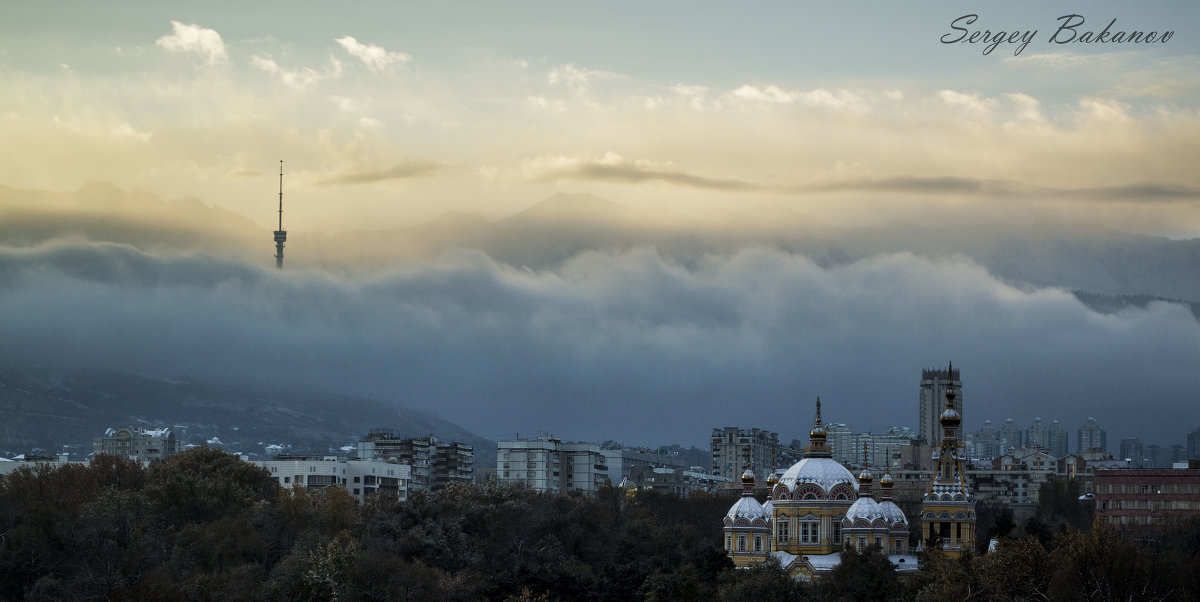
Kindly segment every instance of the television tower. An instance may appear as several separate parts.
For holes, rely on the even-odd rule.
[[[284,255],[283,251],[287,233],[282,226],[282,208],[283,194],[282,190],[283,172],[283,160],[280,161],[279,200],[279,227],[274,233],[274,240],[276,244],[276,265],[277,269],[282,269],[283,259]]]

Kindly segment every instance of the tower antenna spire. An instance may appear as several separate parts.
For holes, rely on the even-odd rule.
[[[279,207],[278,211],[279,217],[278,228],[274,233],[274,240],[276,244],[276,265],[277,269],[282,269],[284,253],[283,251],[287,233],[282,226],[282,216],[283,192],[282,188],[283,178],[283,160],[280,160],[279,185]]]

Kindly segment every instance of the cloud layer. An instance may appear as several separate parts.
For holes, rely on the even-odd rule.
[[[14,187],[69,189],[96,178],[176,196],[199,195],[266,225],[272,216],[249,198],[270,197],[270,178],[263,178],[263,191],[241,173],[266,172],[282,157],[291,165],[294,207],[325,229],[357,230],[384,222],[414,223],[456,208],[501,218],[567,185],[619,199],[696,213],[742,206],[748,197],[769,199],[837,223],[913,218],[942,207],[968,208],[984,216],[1023,214],[1063,216],[1176,237],[1196,237],[1200,229],[1196,95],[1195,57],[1132,52],[1082,56],[1061,52],[979,63],[979,77],[950,80],[788,76],[784,73],[724,77],[622,71],[600,56],[576,61],[481,52],[448,64],[447,57],[406,47],[410,39],[338,24],[341,38],[298,31],[285,35],[222,37],[223,24],[163,20],[140,44],[120,49],[110,69],[86,69],[83,57],[63,55],[74,67],[44,72],[0,65],[0,85],[9,92],[0,108],[9,142],[0,151],[0,183]],[[180,71],[164,54],[187,54],[206,68]],[[1109,65],[1114,69],[1075,69],[1065,83],[1062,64]],[[412,157],[425,165],[462,167],[421,171],[414,179]],[[346,197],[354,198],[355,211],[341,210]]]
[[[178,21],[170,21],[174,32],[155,41],[157,45],[171,52],[178,52],[191,53],[199,56],[205,64],[214,65],[227,62],[228,56],[222,39],[218,31],[193,24],[185,24]]]
[[[1064,290],[1012,288],[968,260],[936,261],[905,254],[881,256],[826,269],[803,256],[760,247],[707,257],[689,268],[665,259],[650,247],[615,253],[584,252],[554,271],[516,270],[473,250],[447,253],[435,261],[370,273],[281,272],[198,255],[152,255],[116,244],[48,243],[28,249],[0,248],[0,347],[13,364],[96,366],[183,378],[228,379],[365,394],[438,413],[490,438],[544,430],[570,438],[702,444],[709,428],[727,425],[770,426],[787,439],[804,437],[816,395],[826,401],[827,419],[865,430],[915,422],[918,370],[952,361],[964,371],[967,428],[1011,418],[1026,425],[1035,415],[1073,425],[1095,415],[1115,438],[1131,436],[1170,443],[1194,426],[1195,366],[1200,364],[1200,324],[1180,305],[1158,304],[1109,316],[1092,313]]]

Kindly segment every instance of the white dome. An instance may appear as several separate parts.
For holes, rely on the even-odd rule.
[[[826,495],[838,484],[845,484],[849,486],[857,493],[858,483],[850,471],[838,462],[829,457],[809,457],[801,460],[789,468],[780,479],[780,484],[786,485],[793,493],[808,484],[819,486]]]
[[[748,495],[740,498],[733,505],[727,513],[726,518],[732,521],[742,518],[752,521],[755,519],[764,519],[768,518],[763,507],[754,497]]]
[[[889,525],[893,525],[897,523],[902,523],[908,525],[907,519],[904,513],[895,503],[890,500],[886,500],[879,503],[884,519]]]
[[[764,504],[762,504],[763,511],[767,519],[771,519],[773,516],[773,500],[768,499]]]
[[[869,523],[879,519],[883,519],[885,515],[882,506],[872,497],[861,497],[849,507],[844,519],[850,523],[860,520],[867,520]]]

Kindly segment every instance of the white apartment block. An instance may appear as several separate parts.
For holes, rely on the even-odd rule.
[[[408,497],[412,470],[410,465],[377,460],[357,460],[334,456],[281,456],[272,460],[251,461],[256,465],[266,468],[283,488],[302,487],[317,489],[330,486],[342,486],[360,503],[375,495],[382,495],[391,499],[404,500]]]
[[[521,485],[536,491],[548,493],[560,493],[579,492],[593,494],[601,487],[610,483],[608,467],[599,445],[586,443],[566,443],[554,438],[539,438],[532,440],[511,440],[498,442],[497,459],[497,480],[503,483]]]

